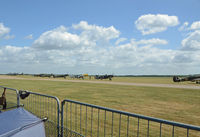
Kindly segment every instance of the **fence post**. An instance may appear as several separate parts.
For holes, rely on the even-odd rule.
[[[60,121],[59,123],[60,119],[60,102],[58,98],[56,96],[55,98],[57,102],[57,115],[58,113],[57,120],[57,127],[58,133],[58,137],[60,137],[60,127],[59,129],[60,125]],[[62,137],[62,136],[61,135],[61,137]]]
[[[64,99],[61,103],[61,137],[63,137],[63,127],[64,123],[63,119],[64,121],[63,116],[63,112],[64,114],[63,109],[65,108],[63,108],[65,103]]]

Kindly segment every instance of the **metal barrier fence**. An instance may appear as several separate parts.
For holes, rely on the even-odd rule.
[[[174,122],[161,119],[135,114],[107,108],[80,102],[71,100],[63,100],[61,107],[61,136],[71,137],[73,133],[80,133],[81,136],[94,137],[92,136],[99,137],[146,137],[170,137],[168,136],[175,137],[200,137],[200,127],[198,126],[189,125],[181,123]]]
[[[46,136],[49,137],[59,137],[60,135],[60,103],[58,98],[57,97],[41,94],[28,91],[22,91],[15,89],[2,86],[0,86],[0,97],[5,90],[6,92],[6,101],[7,105],[6,110],[13,108],[19,107],[19,106],[23,105],[25,109],[37,116],[37,117],[42,118],[47,117],[48,119],[49,120],[45,122],[45,126]],[[23,99],[20,93],[28,93],[28,96]],[[4,109],[2,107],[0,104],[0,111]]]
[[[60,103],[58,98],[57,97],[41,94],[28,91],[28,93],[30,93],[28,97],[24,99],[21,99],[20,102],[21,103],[23,104],[25,109],[32,113],[40,118],[48,117],[47,118],[49,119],[45,122],[45,126],[46,136],[49,137],[59,137],[60,130],[59,127],[60,129],[59,123],[60,125],[60,116],[59,112],[60,108]]]
[[[60,109],[60,103],[58,98],[53,96],[45,95],[28,91],[29,95],[24,99],[20,98],[20,91],[11,88],[0,86],[0,95],[6,89],[7,108],[19,107],[20,104],[24,104],[25,109],[32,113],[41,118],[48,117],[48,121],[45,123],[46,137],[84,137],[90,137],[94,136],[99,137],[154,137],[170,137],[168,136],[177,137],[200,137],[200,127],[191,125],[164,120],[126,112],[121,111],[98,106],[71,100],[66,100],[62,101],[61,106],[61,112]]]
[[[5,89],[6,95],[6,104],[7,102],[6,108],[8,109],[16,107],[18,107],[20,104],[19,100],[20,102],[18,91],[17,89],[10,88],[2,86],[0,86],[0,98]],[[1,104],[0,107],[0,111],[3,110],[3,106]]]

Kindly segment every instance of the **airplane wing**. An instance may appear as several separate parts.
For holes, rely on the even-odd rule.
[[[192,79],[195,81],[200,81],[200,78],[194,78],[196,79]]]

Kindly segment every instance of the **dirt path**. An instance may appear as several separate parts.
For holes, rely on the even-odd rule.
[[[64,80],[60,79],[53,79],[37,78],[26,78],[11,76],[0,76],[0,79],[11,79],[32,80],[37,80],[54,81],[60,81],[67,82],[84,83],[89,83],[100,84],[104,84],[121,85],[134,86],[151,87],[159,87],[174,88],[191,89],[200,89],[200,86],[190,85],[183,85],[167,84],[159,84],[143,83],[136,83],[120,82],[104,81],[97,81],[81,80],[70,80],[62,79]]]

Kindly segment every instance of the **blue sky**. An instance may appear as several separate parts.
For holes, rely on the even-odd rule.
[[[104,73],[125,74],[188,74],[199,73],[200,61],[199,57],[200,41],[200,7],[200,0],[161,0],[150,0],[146,1],[142,0],[138,1],[130,0],[103,0],[99,1],[89,0],[64,0],[60,1],[50,0],[36,0],[32,1],[22,0],[14,1],[8,0],[0,1],[0,63],[5,65],[0,68],[0,73],[16,72],[33,73],[83,73],[100,74]]]

